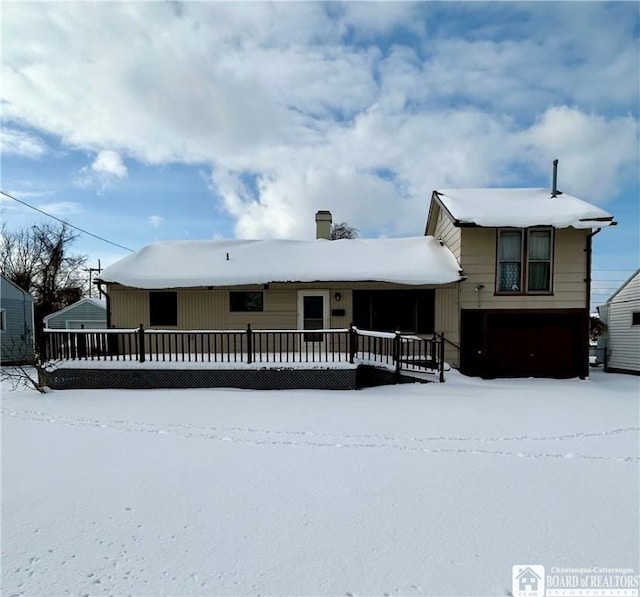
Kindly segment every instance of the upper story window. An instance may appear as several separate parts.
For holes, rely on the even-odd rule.
[[[229,293],[230,301],[230,312],[259,312],[263,311],[263,292],[254,292],[232,291]]]
[[[177,292],[149,292],[150,326],[177,326]]]
[[[6,318],[6,313],[5,309],[0,309],[0,331],[6,331],[6,323],[5,316]]]
[[[640,325],[640,311],[635,311],[633,312],[632,313],[632,325]]]
[[[553,228],[532,228],[530,229],[502,229],[498,231],[498,255],[496,289],[498,293],[551,293],[552,258],[553,252]]]

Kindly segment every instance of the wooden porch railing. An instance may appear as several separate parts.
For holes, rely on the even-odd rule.
[[[344,329],[298,330],[253,330],[250,325],[244,330],[166,330],[146,329],[141,325],[136,329],[116,329],[44,330],[44,344],[42,352],[48,361],[63,360],[184,362],[219,363],[332,363],[343,362],[368,364],[401,371],[428,371],[437,373],[440,381],[444,381],[444,336],[439,334],[424,338],[409,334],[360,330],[354,326]]]

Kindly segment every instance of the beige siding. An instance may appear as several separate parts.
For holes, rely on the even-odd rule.
[[[352,291],[346,284],[329,285],[279,285],[264,291],[264,312],[230,312],[229,307],[229,290],[187,289],[177,289],[178,317],[177,329],[245,329],[248,323],[255,329],[297,329],[297,298],[299,289],[329,290],[331,299],[330,310],[345,310],[345,316],[332,316],[330,322],[331,328],[345,328],[349,326],[352,316]],[[112,326],[119,328],[133,328],[142,323],[146,328],[150,327],[149,316],[149,291],[140,289],[132,289],[114,285],[109,288]],[[336,292],[341,295],[338,302],[335,297]],[[375,288],[376,284],[366,285]]]
[[[219,291],[193,290],[183,290],[178,293],[178,328],[185,329],[219,329],[224,322],[225,312],[222,306],[226,293]]]
[[[292,290],[264,290],[264,312],[229,312],[229,295],[228,291],[222,293],[222,308],[226,313],[225,328],[232,329],[245,329],[248,323],[255,329],[296,329],[297,293]]]
[[[131,289],[124,289],[120,287],[112,287],[109,289],[111,320],[111,326],[118,328],[132,328],[137,327],[141,323],[147,328],[149,324],[149,307],[148,292],[146,291]]]
[[[360,289],[399,289],[408,287],[400,285],[370,282],[354,284],[342,283],[318,284],[274,284],[264,291],[264,312],[229,312],[229,289],[177,289],[178,329],[245,329],[248,323],[255,329],[294,329],[298,328],[297,313],[298,290],[328,290],[330,295],[330,311],[344,310],[344,315],[330,316],[330,328],[347,328],[352,321],[353,315],[352,287]],[[109,289],[112,323],[113,327],[126,328],[137,327],[140,323],[149,328],[149,294],[147,290],[124,288],[113,284]],[[457,320],[453,315],[458,307],[451,300],[457,300],[457,286],[436,289],[436,331],[457,334]],[[412,288],[435,288],[432,286],[417,286]],[[340,301],[336,300],[336,293],[340,293]]]
[[[466,280],[460,284],[460,305],[461,309],[524,308],[585,308],[587,296],[587,255],[585,250],[587,243],[588,230],[577,230],[572,228],[556,230],[554,240],[553,291],[552,295],[525,295],[515,296],[495,295],[496,275],[496,248],[497,230],[492,228],[462,228],[461,249],[460,260]],[[474,290],[479,284],[484,286],[480,291]]]
[[[352,308],[353,302],[352,289],[337,289],[333,288],[330,293],[331,299],[330,309],[332,310],[341,309],[345,311],[345,316],[331,316],[331,328],[348,328],[352,322],[353,312]],[[341,298],[340,302],[335,300],[335,293],[340,292]]]
[[[452,344],[459,345],[460,338],[459,333],[458,285],[437,288],[435,292],[435,332],[442,333],[448,341],[445,345],[445,360],[455,367],[459,367],[459,349]]]
[[[439,214],[437,220],[433,236],[438,239],[442,240],[443,244],[452,252],[458,261],[460,260],[461,248],[461,229],[454,226],[451,220],[442,210],[438,210]]]

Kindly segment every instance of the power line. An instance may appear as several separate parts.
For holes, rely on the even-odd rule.
[[[114,242],[76,226],[67,221],[61,219],[21,200],[13,196],[6,192],[0,190],[0,194],[1,194],[21,204],[42,214],[83,233],[106,243],[131,252],[134,252],[134,250]]]

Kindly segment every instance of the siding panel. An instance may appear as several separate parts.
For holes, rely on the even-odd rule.
[[[632,325],[632,312],[640,312],[640,271],[615,295],[609,304],[608,315],[608,360],[606,365],[610,368],[631,371],[640,372],[640,325]]]
[[[224,299],[229,295],[225,292],[201,290],[184,290],[178,292],[178,327],[185,329],[217,329],[221,328],[224,320],[224,313],[222,308]]]
[[[111,306],[110,307],[112,316],[111,321],[112,326],[118,328],[136,328],[141,322],[145,327],[149,327],[149,293],[145,290],[124,289],[118,288],[112,288],[109,293]]]
[[[446,339],[455,344],[460,345],[458,301],[458,285],[454,286],[437,288],[435,292],[435,332],[444,334]],[[459,367],[459,350],[454,346],[445,342],[445,360],[455,367]]]
[[[460,259],[461,249],[461,229],[454,226],[451,220],[439,209],[439,213],[433,237],[437,239],[441,239],[443,243],[454,255],[458,260]]]
[[[291,285],[277,284],[264,291],[264,312],[229,312],[229,289],[178,289],[178,329],[233,329],[244,330],[249,323],[254,330],[266,329],[294,329],[298,328],[297,313],[298,290],[329,290],[330,300],[330,311],[344,311],[344,315],[330,315],[330,328],[346,329],[353,320],[353,293],[348,283],[336,283],[328,285],[317,284]],[[148,290],[134,289],[113,285],[109,289],[112,327],[129,329],[136,328],[140,323],[149,328],[149,294]],[[458,286],[454,284],[447,287],[437,287],[435,310],[436,331],[441,332],[452,342],[459,343],[457,306]],[[434,286],[411,287],[371,282],[354,284],[359,289],[407,289],[434,288]],[[446,358],[455,365],[458,359],[455,348],[449,345]],[[336,292],[342,296],[336,301]]]
[[[2,276],[0,276],[0,308],[4,310],[5,322],[5,330],[0,332],[0,361],[5,364],[17,362],[27,362],[33,359],[34,353],[34,329],[33,298],[27,293],[18,288]]]
[[[64,312],[53,314],[46,318],[46,324],[49,329],[67,329],[67,322],[82,322],[86,324],[86,327],[98,328],[102,328],[106,327],[106,307],[102,308],[95,304],[89,301],[83,300],[63,310]]]
[[[587,295],[587,255],[585,251],[589,231],[572,229],[555,230],[554,242],[553,295],[495,295],[496,257],[497,230],[492,228],[462,228],[461,262],[466,280],[461,283],[460,306],[464,309],[488,309],[497,308],[512,309],[561,308],[585,308]],[[484,287],[478,291],[474,290],[479,284]]]

